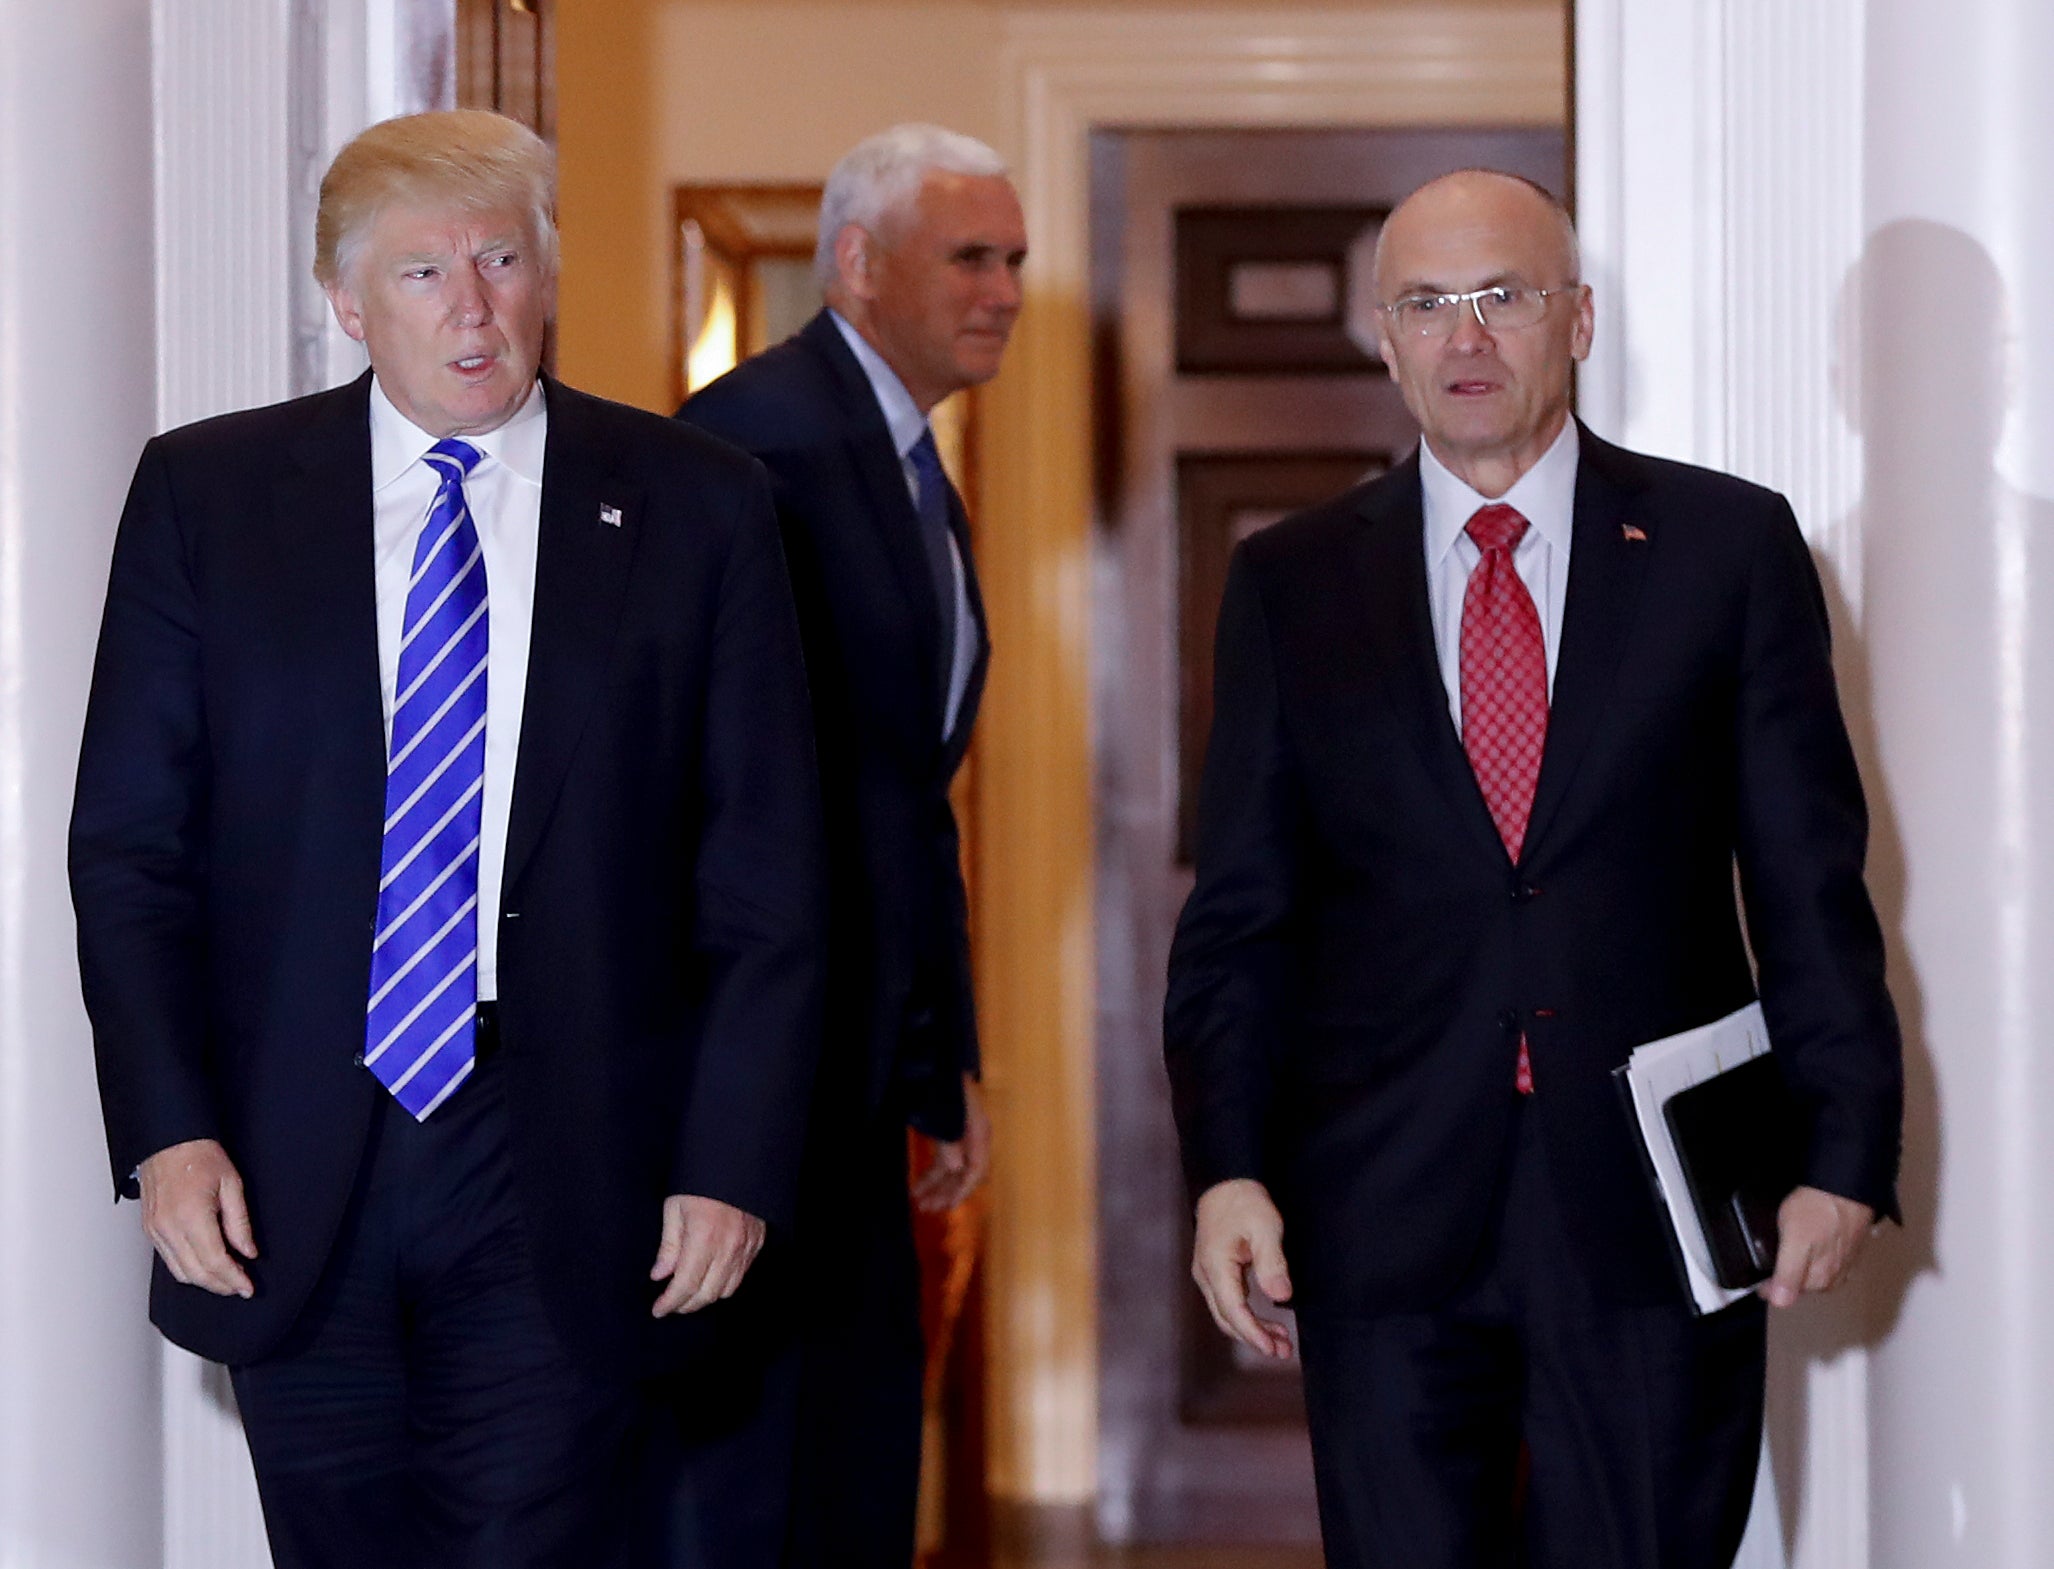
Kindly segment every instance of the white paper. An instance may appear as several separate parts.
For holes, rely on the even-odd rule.
[[[1681,1245],[1692,1295],[1700,1312],[1713,1312],[1750,1294],[1753,1288],[1728,1289],[1718,1285],[1711,1266],[1709,1250],[1663,1110],[1670,1097],[1739,1065],[1771,1049],[1760,1003],[1753,1003],[1715,1022],[1643,1045],[1632,1051],[1625,1069],[1631,1100],[1673,1230]]]

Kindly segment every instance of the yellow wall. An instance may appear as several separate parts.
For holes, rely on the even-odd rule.
[[[1380,40],[1438,36],[1457,62],[1509,51],[1520,63],[1509,77],[1483,69],[1465,90],[1432,74],[1381,103],[1350,95],[1298,113],[1298,123],[1560,122],[1566,106],[1564,0],[1331,0],[1324,6],[1268,6],[1256,1],[1017,6],[983,0],[600,0],[560,7],[558,72],[564,264],[557,366],[574,385],[656,409],[671,399],[669,188],[680,181],[819,180],[855,140],[902,119],[931,119],[989,140],[1019,168],[1035,247],[1028,302],[1006,369],[983,402],[977,548],[997,655],[979,724],[970,830],[979,1000],[997,1145],[989,1248],[990,1482],[998,1496],[1043,1503],[1085,1501],[1096,1489],[1096,1325],[1092,849],[1089,345],[1081,217],[1056,222],[1082,169],[1051,182],[1048,140],[1007,145],[1024,79],[1005,51],[1024,19],[1057,15],[1120,32],[1137,12],[1155,14],[1145,49],[1124,48],[1123,82],[1172,81],[1170,97],[1143,95],[1145,123],[1291,120],[1269,81],[1229,103],[1161,58],[1211,13],[1239,41],[1304,26],[1308,37],[1375,32]],[[1096,83],[1105,57],[1094,42],[1086,64]]]
[[[902,120],[929,119],[990,141],[996,138],[1002,10],[977,3],[699,3],[695,0],[609,0],[560,8],[558,51],[563,250],[558,369],[581,388],[652,408],[667,408],[671,394],[668,203],[670,186],[685,181],[820,180],[855,140]]]
[[[587,390],[666,412],[671,398],[668,203],[670,186],[685,181],[820,180],[854,141],[901,120],[931,120],[995,143],[1002,139],[1001,47],[1011,17],[1054,11],[1204,11],[1264,9],[1248,0],[1129,0],[1107,5],[1007,5],[998,0],[579,0],[558,7],[558,105],[563,251],[558,367],[565,379]],[[1293,13],[1397,8],[1404,0],[1359,0],[1353,4],[1292,6]],[[1520,6],[1526,0],[1454,0],[1463,9]]]

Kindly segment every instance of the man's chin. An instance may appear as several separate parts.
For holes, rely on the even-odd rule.
[[[448,418],[458,423],[456,434],[485,435],[505,424],[521,407],[527,389],[511,385],[511,378],[497,378],[494,382],[476,386],[467,385],[455,391],[444,405]]]
[[[1443,420],[1431,434],[1435,445],[1443,451],[1471,456],[1484,456],[1505,450],[1515,441],[1513,433],[1499,420]]]
[[[955,367],[959,385],[963,387],[980,386],[992,380],[1001,368],[1003,345],[987,353],[972,353],[959,356]]]

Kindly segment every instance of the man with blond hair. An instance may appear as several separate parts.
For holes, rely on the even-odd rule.
[[[1375,264],[1382,355],[1423,433],[1417,453],[1385,475],[1237,546],[1218,624],[1215,715],[1202,785],[1196,876],[1170,955],[1165,1043],[1185,1166],[1196,1204],[1193,1274],[1220,1329],[1261,1357],[1289,1356],[1290,1334],[1251,1307],[1251,1284],[1296,1308],[1326,1561],[1345,1569],[1726,1569],[1747,1523],[1762,1427],[1765,1310],[1835,1286],[1895,1199],[1902,1069],[1880,933],[1863,881],[1866,811],[1834,684],[1821,585],[1787,502],[1759,486],[1611,447],[1573,419],[1570,381],[1596,326],[1568,215],[1546,191],[1507,174],[1467,169],[1422,186],[1383,225]],[[1680,1287],[1612,1075],[1636,1045],[1717,1020],[1756,1000],[1807,1125],[1770,1281],[1724,1311],[1697,1317]]]
[[[832,933],[828,1025],[797,1233],[800,1323],[754,1422],[773,1452],[749,1463],[750,1487],[735,1492],[776,1525],[775,1491],[762,1483],[795,1464],[787,1563],[902,1567],[911,1560],[923,1411],[919,1284],[908,1206],[907,1128],[924,1140],[929,1158],[915,1201],[929,1211],[956,1205],[983,1180],[990,1137],[979,1097],[966,899],[948,787],[968,748],[989,653],[964,507],[944,472],[927,416],[944,398],[994,377],[1018,310],[1026,241],[1020,204],[996,152],[936,125],[905,124],[858,143],[831,172],[823,196],[814,269],[828,305],[802,331],[694,395],[680,417],[749,450],[769,468],[799,603],[828,818]]]
[[[340,152],[322,185],[315,271],[371,369],[348,387],[171,431],[145,448],[118,534],[80,765],[70,850],[82,965],[117,1193],[139,1198],[156,1253],[151,1315],[176,1343],[230,1366],[278,1565],[640,1565],[644,1379],[681,1366],[720,1325],[770,1225],[790,1218],[818,1020],[823,908],[819,814],[798,634],[766,484],[757,464],[672,422],[579,394],[539,371],[556,282],[552,156],[531,132],[495,114],[458,110],[375,125]]]

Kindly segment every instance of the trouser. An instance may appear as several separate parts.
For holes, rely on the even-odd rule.
[[[322,1281],[293,1332],[276,1354],[230,1371],[252,1454],[272,1552],[279,1569],[544,1569],[592,1569],[645,1562],[646,1478],[641,1476],[644,1402],[635,1387],[600,1380],[572,1362],[544,1314],[514,1194],[503,1066],[487,1055],[466,1085],[423,1124],[381,1097],[357,1186]]]
[[[811,1148],[797,1235],[785,1257],[764,1260],[778,1273],[764,1294],[778,1305],[761,1319],[757,1355],[731,1357],[716,1389],[703,1379],[678,1393],[671,1410],[685,1457],[673,1502],[665,1564],[673,1569],[907,1569],[913,1560],[919,1478],[924,1358],[919,1316],[919,1275],[908,1199],[905,1126],[883,1115]]]
[[[1764,1393],[1765,1309],[1755,1298],[1701,1319],[1683,1305],[1611,1305],[1581,1272],[1557,1207],[1539,1124],[1547,1109],[1538,1096],[1520,1106],[1498,1225],[1464,1289],[1438,1311],[1353,1317],[1309,1311],[1300,1315],[1301,1348],[1326,1560],[1341,1569],[1729,1569],[1744,1532],[1759,1455]],[[1530,1460],[1519,1508],[1521,1444]]]

